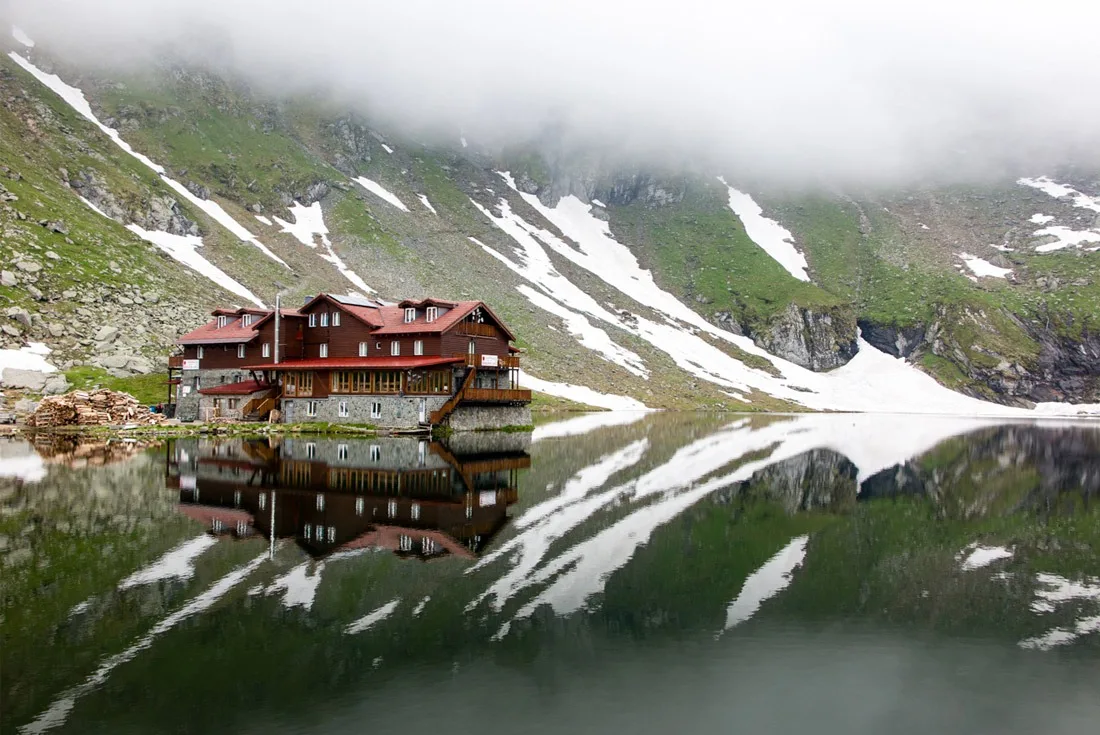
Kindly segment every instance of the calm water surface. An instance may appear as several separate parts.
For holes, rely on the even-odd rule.
[[[3,579],[0,724],[1,733],[340,733],[385,732],[531,733],[686,732],[851,733],[1095,733],[1100,731],[1100,424],[1022,423],[918,417],[599,414],[550,423],[527,434],[457,436],[445,444],[407,439],[176,440],[155,445],[0,440],[0,557]]]

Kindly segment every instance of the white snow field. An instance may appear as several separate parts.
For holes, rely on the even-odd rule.
[[[57,371],[56,367],[48,362],[47,357],[52,350],[43,343],[32,342],[18,349],[0,349],[0,384],[2,384],[4,370],[8,368],[46,373],[52,373]]]
[[[811,280],[807,272],[808,264],[804,255],[796,248],[792,233],[777,222],[764,216],[762,209],[749,194],[740,191],[727,183],[723,177],[718,177],[719,181],[728,188],[728,206],[741,221],[749,237],[762,249],[796,279],[807,282]]]
[[[408,208],[398,197],[376,181],[361,176],[353,179],[365,189],[371,193],[404,212],[410,212]]]
[[[426,195],[422,194],[418,194],[417,196],[425,208],[429,210],[433,214],[438,215],[437,211],[428,199]]]
[[[981,258],[964,252],[958,254],[958,258],[962,259],[967,268],[977,277],[987,277],[1004,278],[1012,273],[1011,269],[999,267]]]

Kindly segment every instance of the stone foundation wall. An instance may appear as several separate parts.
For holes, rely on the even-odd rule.
[[[479,406],[459,405],[452,413],[444,423],[455,431],[472,431],[497,429],[509,426],[528,426],[533,423],[529,406]]]
[[[199,390],[234,382],[239,375],[241,380],[248,380],[252,376],[246,371],[235,369],[227,369],[215,370],[204,369],[183,371],[177,393],[177,404],[176,417],[182,421],[195,421],[200,419],[200,397]]]
[[[368,424],[383,428],[416,428],[420,426],[419,415],[420,400],[424,400],[426,405],[425,414],[426,418],[446,402],[448,396],[343,395],[317,399],[299,398],[281,400],[282,422],[287,423],[320,422],[354,424]],[[381,403],[381,417],[372,417],[371,403]],[[347,401],[348,416],[340,416],[339,406],[342,401]],[[308,413],[308,406],[312,399],[316,404],[315,416]]]

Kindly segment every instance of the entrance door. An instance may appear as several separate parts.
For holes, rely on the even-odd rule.
[[[427,405],[426,398],[420,398],[418,404],[418,410],[419,422],[423,424],[427,422]]]

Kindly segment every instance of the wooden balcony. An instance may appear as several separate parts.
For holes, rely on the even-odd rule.
[[[462,399],[465,402],[496,403],[519,403],[530,402],[532,398],[532,391],[528,389],[496,389],[470,387],[465,389]]]
[[[504,356],[496,356],[496,365],[492,365],[486,364],[486,357],[490,358],[491,363],[494,356],[489,355],[471,354],[458,354],[454,357],[460,357],[464,358],[466,367],[490,368],[497,368],[506,369],[519,368],[519,357],[514,355]]]
[[[494,325],[473,322],[461,322],[456,329],[457,334],[468,336],[497,337],[500,333]]]

